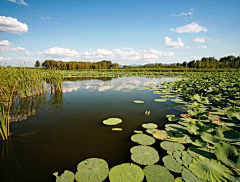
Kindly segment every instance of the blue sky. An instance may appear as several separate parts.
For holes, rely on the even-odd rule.
[[[91,62],[105,59],[122,64],[173,63],[200,59],[205,56],[212,56],[219,58],[228,55],[240,55],[240,0],[203,0],[199,1],[163,0],[97,0],[80,0],[82,1],[71,0],[0,0],[0,65],[25,66],[33,66],[36,60],[42,62],[47,59],[51,59],[67,61],[87,61]]]

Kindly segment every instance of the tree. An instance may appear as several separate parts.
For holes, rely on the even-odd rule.
[[[40,66],[40,62],[38,60],[36,61],[34,66],[37,68],[41,67]]]

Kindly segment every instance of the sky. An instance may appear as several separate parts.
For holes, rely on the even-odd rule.
[[[78,1],[74,0],[0,0],[0,65],[22,66],[33,67],[37,59],[41,62],[48,59],[67,61],[81,61],[94,62],[104,60],[108,60],[121,65],[128,65],[156,63],[168,64],[193,60],[205,57],[214,57],[218,59],[223,56],[232,55],[236,56],[240,55],[240,0],[203,0],[199,1],[193,0],[85,0]]]

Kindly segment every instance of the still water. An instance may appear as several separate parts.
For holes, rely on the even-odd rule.
[[[134,130],[144,130],[141,125],[147,122],[155,122],[162,130],[167,122],[165,114],[174,114],[178,115],[184,111],[180,108],[175,106],[169,106],[170,100],[163,103],[159,103],[152,101],[162,95],[156,94],[152,94],[154,90],[144,89],[146,87],[159,85],[163,81],[173,81],[177,79],[169,78],[152,78],[132,77],[130,78],[110,78],[94,79],[86,78],[79,80],[63,82],[63,92],[44,95],[22,100],[15,104],[11,117],[10,131],[12,132],[11,140],[7,142],[0,142],[1,161],[0,172],[1,172],[0,181],[55,181],[55,177],[51,174],[57,171],[61,173],[66,169],[75,172],[78,163],[83,160],[92,157],[105,159],[109,163],[109,168],[122,163],[131,162],[130,153],[130,148],[137,145],[130,140]],[[112,126],[103,125],[101,121],[111,117],[116,117],[120,118],[124,121],[116,127],[124,128],[122,132],[111,132]],[[144,100],[145,104],[135,104],[132,100]],[[149,117],[144,114],[146,110],[152,111]]]

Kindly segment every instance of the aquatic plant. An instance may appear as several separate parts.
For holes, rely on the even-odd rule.
[[[103,120],[103,124],[108,125],[116,125],[122,123],[122,119],[118,118],[109,118],[105,120]]]

